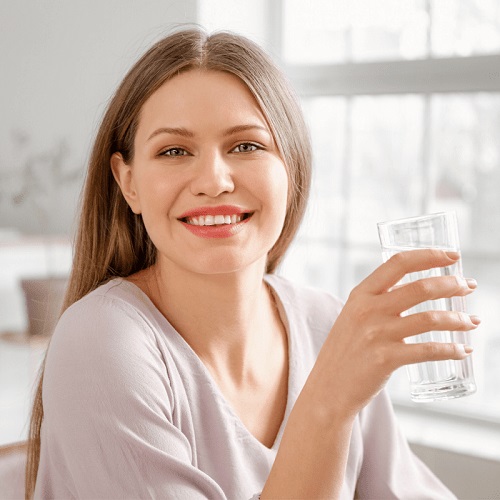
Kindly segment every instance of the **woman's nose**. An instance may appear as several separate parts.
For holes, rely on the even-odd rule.
[[[225,192],[229,193],[234,191],[234,183],[231,168],[218,153],[200,157],[191,182],[191,192],[195,195],[205,195],[211,197],[216,197]]]

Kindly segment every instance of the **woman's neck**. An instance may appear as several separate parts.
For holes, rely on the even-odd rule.
[[[203,361],[215,377],[222,379],[230,379],[243,385],[264,372],[259,364],[268,365],[274,350],[282,351],[286,334],[275,305],[271,291],[263,280],[265,262],[258,262],[244,270],[232,273],[214,275],[194,273],[172,265],[157,265],[144,272],[142,281],[145,285],[145,290],[157,307]]]

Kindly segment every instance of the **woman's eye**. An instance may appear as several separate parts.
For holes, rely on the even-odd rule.
[[[184,156],[188,154],[186,150],[182,148],[178,148],[177,147],[173,148],[170,148],[165,150],[160,153],[160,156],[174,156],[172,157]]]
[[[232,150],[232,152],[242,153],[246,153],[255,151],[262,148],[257,145],[253,143],[241,143]]]

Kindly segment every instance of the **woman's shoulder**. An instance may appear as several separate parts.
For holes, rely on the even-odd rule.
[[[128,414],[140,418],[148,408],[159,414],[170,415],[172,402],[171,380],[167,374],[166,348],[158,341],[164,331],[158,328],[154,315],[148,311],[148,298],[127,280],[116,279],[97,288],[69,307],[62,315],[51,338],[46,357],[43,384],[44,406],[48,420],[55,429],[77,418],[98,427],[104,423],[101,414],[109,415],[109,421],[126,419]]]
[[[137,348],[141,344],[150,344],[156,342],[155,327],[156,320],[154,310],[148,299],[141,290],[131,283],[118,277],[98,287],[74,303],[63,312],[53,333],[51,341],[51,350],[62,349],[76,351],[90,351],[122,349],[126,346],[130,348]]]
[[[117,313],[122,316],[137,318],[151,312],[149,305],[149,300],[141,290],[130,282],[122,278],[115,278],[99,286],[74,303],[65,310],[60,319],[69,319],[78,321],[80,317],[86,320],[95,319],[95,320],[102,319],[104,320]]]
[[[143,301],[144,293],[130,281],[124,278],[114,278],[97,287],[72,304],[68,309],[77,309],[89,304],[101,304],[101,306],[118,307],[123,303],[134,304],[139,304]]]

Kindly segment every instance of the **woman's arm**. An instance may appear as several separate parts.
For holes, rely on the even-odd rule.
[[[476,327],[467,315],[445,311],[414,314],[401,318],[402,312],[419,303],[437,298],[466,295],[472,291],[465,283],[452,276],[427,279],[400,287],[394,287],[405,274],[435,267],[449,266],[458,259],[458,255],[438,250],[416,250],[398,254],[382,265],[353,290],[324,343],[314,367],[292,411],[273,467],[261,498],[337,498],[341,490],[349,448],[352,426],[356,416],[381,390],[392,372],[402,365],[419,362],[449,359],[463,359],[471,351],[455,344],[434,343],[404,344],[404,338],[431,330],[470,330]]]

